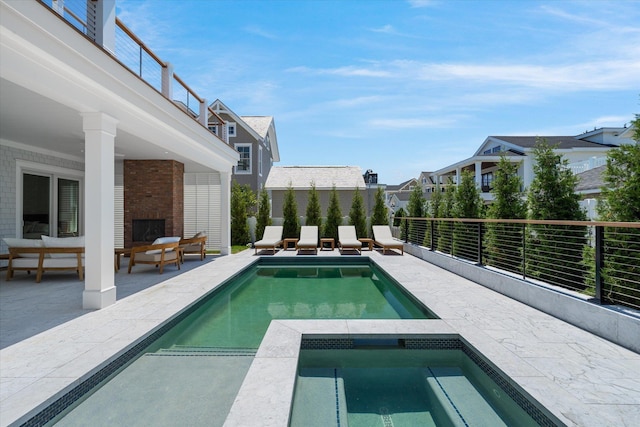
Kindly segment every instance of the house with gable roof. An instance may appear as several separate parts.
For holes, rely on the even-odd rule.
[[[518,174],[523,179],[523,190],[526,190],[534,178],[533,166],[535,160],[533,154],[534,147],[539,140],[544,140],[550,145],[555,147],[556,152],[563,155],[569,162],[569,168],[573,165],[581,165],[585,162],[600,165],[611,148],[634,142],[626,127],[620,128],[601,128],[575,136],[488,136],[472,157],[447,166],[431,173],[432,182],[440,182],[444,189],[449,185],[458,185],[463,170],[471,170],[475,175],[475,181],[481,191],[482,198],[487,202],[492,201],[494,196],[490,193],[495,172],[498,168],[498,164],[501,156],[505,155],[510,162],[519,163]]]
[[[260,191],[264,186],[274,162],[280,162],[274,118],[271,116],[239,116],[218,99],[209,106],[216,114],[210,114],[208,126],[213,133],[227,139],[230,145],[238,151],[240,158],[234,168],[232,179],[242,185],[248,184],[255,192]]]
[[[375,192],[377,188],[367,188],[360,167],[354,166],[277,166],[272,168],[265,186],[270,195],[272,206],[272,216],[275,222],[282,218],[285,193],[290,186],[295,190],[298,216],[304,219],[308,201],[308,193],[313,183],[318,191],[322,217],[326,217],[331,190],[335,185],[338,195],[343,218],[348,216],[355,190],[361,191],[362,199],[367,200],[367,191]],[[365,211],[368,208],[365,202]],[[371,205],[369,209],[374,209]]]

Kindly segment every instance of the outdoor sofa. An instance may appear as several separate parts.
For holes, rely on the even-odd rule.
[[[9,254],[6,278],[7,282],[12,279],[15,271],[36,271],[36,283],[40,283],[44,272],[48,270],[70,270],[78,272],[79,280],[83,280],[84,258],[84,236],[60,238],[51,237],[42,235],[40,239],[3,238],[9,249]]]
[[[179,245],[181,237],[162,237],[156,239],[151,245],[136,246],[131,249],[128,269],[128,273],[131,273],[131,268],[137,264],[150,264],[159,267],[159,274],[163,273],[164,266],[170,264],[175,264],[180,271],[180,263],[181,259],[180,255],[181,249]]]

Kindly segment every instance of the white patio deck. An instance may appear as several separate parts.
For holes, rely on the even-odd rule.
[[[571,426],[635,426],[640,418],[640,355],[630,351],[407,254],[403,256],[364,251],[362,256],[369,256],[441,318],[437,323],[447,330],[460,334],[563,422]],[[76,385],[97,366],[112,359],[126,347],[255,260],[252,250],[235,255],[215,258],[204,264],[196,261],[186,261],[190,270],[176,275],[171,270],[160,276],[156,272],[127,274],[122,270],[117,274],[119,299],[115,305],[96,311],[81,311],[81,284],[68,275],[65,280],[55,278],[55,273],[45,276],[41,284],[32,286],[33,277],[6,282],[2,276],[0,287],[0,330],[3,342],[0,352],[0,426],[24,420],[24,415],[59,398],[68,387]],[[247,378],[259,368],[276,378],[286,376],[278,360],[292,357],[283,345],[283,355],[260,358],[260,352]],[[397,330],[397,323],[380,321],[345,321],[342,330],[355,333],[366,329],[381,332]],[[252,386],[246,379],[226,425],[239,425],[251,415],[243,408],[244,396],[251,394]],[[286,415],[270,419],[270,425],[285,426],[290,399],[284,389],[282,396],[270,396],[268,409]],[[250,404],[252,413],[265,414],[255,407],[261,403],[258,397]],[[422,323],[412,327],[414,331],[433,332]],[[340,256],[337,251],[318,251],[318,256]],[[276,256],[297,256],[295,251],[280,251]],[[311,330],[321,325],[307,322]]]

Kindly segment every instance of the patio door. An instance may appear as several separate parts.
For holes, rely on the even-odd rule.
[[[22,174],[22,238],[40,239],[42,235],[57,237],[77,236],[81,234],[81,183],[80,179],[30,171]]]

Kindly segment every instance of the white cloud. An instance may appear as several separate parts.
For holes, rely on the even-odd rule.
[[[433,0],[408,0],[408,2],[412,8],[420,8],[429,7],[434,5],[438,3],[437,2]]]
[[[253,34],[264,38],[271,39],[277,39],[276,35],[265,30],[257,26],[247,26],[243,28],[243,30],[251,34]]]

